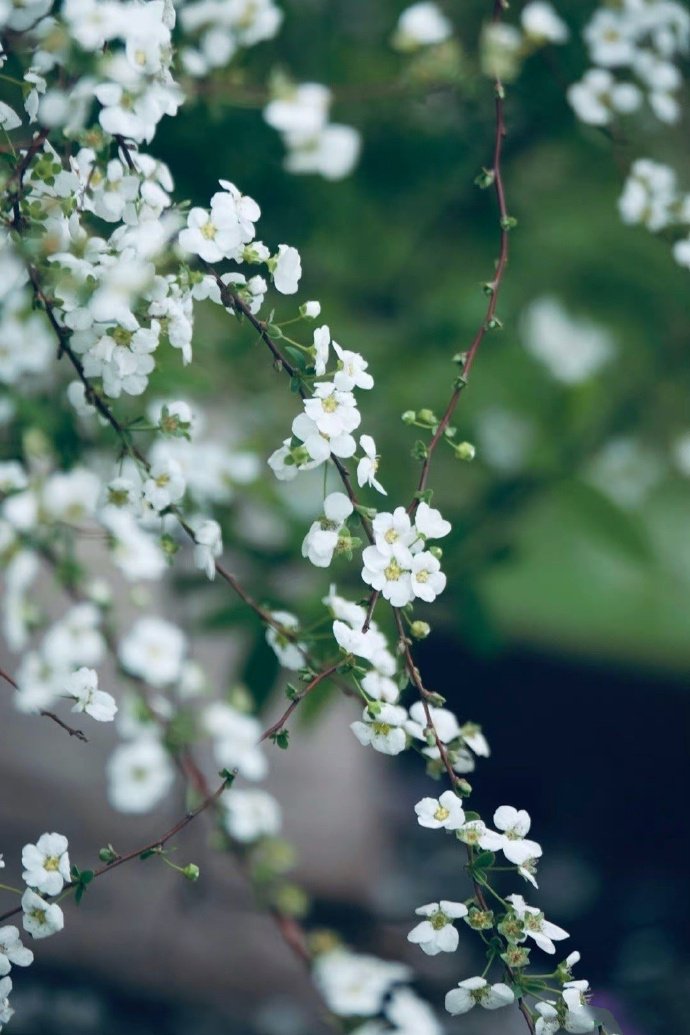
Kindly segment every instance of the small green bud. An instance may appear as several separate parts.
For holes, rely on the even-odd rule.
[[[181,872],[186,879],[192,882],[198,880],[200,873],[199,867],[196,864],[190,863],[183,868]]]
[[[410,628],[410,632],[413,637],[418,640],[425,639],[431,633],[431,626],[426,622],[417,620],[412,623]]]
[[[460,779],[455,782],[455,790],[463,798],[471,796],[472,790],[472,785],[468,781],[463,778]]]
[[[442,708],[446,703],[446,699],[441,694],[434,692],[426,692],[425,697],[426,701],[433,707],[438,708]]]
[[[457,444],[454,448],[456,458],[463,461],[472,461],[475,457],[476,453],[476,449],[474,445],[468,441],[464,441]]]
[[[424,408],[418,412],[417,417],[419,422],[430,425],[434,425],[438,424],[438,419],[434,413],[428,408]]]
[[[494,170],[483,167],[480,173],[474,178],[474,184],[481,189],[486,189],[492,186],[495,180],[495,174]]]
[[[179,545],[175,541],[169,534],[165,533],[160,538],[160,545],[164,554],[169,558],[173,558],[179,549]]]
[[[453,362],[457,364],[462,367],[464,367],[466,363],[468,355],[469,354],[465,351],[457,353],[453,356]]]
[[[507,215],[501,219],[500,223],[501,229],[508,232],[513,229],[518,225],[518,220],[514,217]]]
[[[437,560],[441,560],[443,556],[443,552],[442,548],[436,545],[434,545],[429,547],[429,551]]]
[[[426,459],[428,454],[428,449],[425,443],[421,440],[417,440],[412,448],[411,453],[412,458],[418,460],[422,461]]]
[[[404,423],[410,425],[415,423],[416,419],[416,415],[415,411],[411,410],[407,410],[402,414],[401,418]]]
[[[99,850],[98,856],[101,861],[107,864],[114,862],[119,856],[111,844],[108,844],[107,846]]]

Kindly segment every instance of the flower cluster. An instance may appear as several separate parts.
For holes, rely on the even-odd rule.
[[[329,112],[332,102],[332,93],[325,85],[310,82],[297,85],[283,78],[275,79],[273,96],[263,111],[265,121],[280,133],[287,151],[284,168],[295,174],[315,173],[333,181],[347,177],[357,163],[361,147],[360,133],[351,126],[329,121]]]
[[[690,269],[690,193],[680,191],[675,171],[667,165],[647,159],[638,159],[633,163],[618,204],[622,221],[630,225],[642,225],[656,234],[668,229],[679,230],[687,235],[675,241],[672,248],[673,256],[678,264]]]
[[[677,96],[682,85],[682,76],[677,64],[690,49],[690,14],[684,6],[674,0],[624,0],[620,3],[606,5],[596,10],[584,29],[584,37],[592,66],[580,81],[569,88],[568,98],[578,117],[584,122],[598,126],[608,125],[618,114],[629,114],[639,109],[645,97],[654,115],[664,123],[675,123],[680,119],[681,107]]]
[[[67,837],[57,833],[43,833],[34,844],[28,844],[23,847],[21,859],[23,867],[22,878],[27,887],[23,892],[17,892],[21,896],[20,907],[23,930],[35,940],[41,940],[61,931],[64,926],[64,915],[61,908],[54,899],[72,885],[73,874],[70,865]],[[8,1001],[13,985],[10,975],[12,967],[28,967],[34,962],[34,953],[23,945],[18,928],[13,925],[0,926],[0,1030],[11,1018],[14,1012]],[[0,869],[6,865],[0,856]]]

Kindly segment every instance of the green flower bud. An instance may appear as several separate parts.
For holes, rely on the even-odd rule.
[[[415,620],[412,624],[410,628],[411,635],[417,640],[425,639],[431,633],[431,627],[426,621]]]

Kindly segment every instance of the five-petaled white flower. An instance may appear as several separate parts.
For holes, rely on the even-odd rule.
[[[430,798],[424,798],[415,805],[415,812],[420,826],[431,829],[444,829],[453,831],[458,830],[465,824],[465,815],[460,798],[453,791],[449,790],[442,793],[438,799]]]
[[[0,927],[0,977],[4,977],[9,974],[12,965],[25,967],[30,965],[33,961],[33,952],[22,944],[18,930],[14,925]]]
[[[515,999],[513,991],[504,983],[489,985],[485,978],[473,977],[460,982],[458,988],[452,990],[446,994],[445,1001],[446,1010],[453,1015],[463,1014],[470,1011],[476,1004],[491,1010],[512,1004]]]
[[[51,936],[64,928],[64,916],[62,910],[56,903],[49,903],[29,888],[27,888],[22,897],[21,903],[23,912],[23,928],[35,939],[42,939]]]
[[[323,504],[324,516],[313,523],[303,541],[302,548],[302,556],[308,558],[316,567],[328,567],[339,544],[343,527],[345,520],[353,513],[353,506],[348,496],[341,492],[333,492],[326,497]]]
[[[527,905],[523,897],[517,894],[511,894],[507,898],[518,918],[522,921],[526,935],[532,938],[541,949],[550,954],[555,954],[555,942],[569,937],[568,932],[545,919],[543,914],[538,908]]]
[[[458,930],[453,926],[453,920],[467,916],[469,909],[462,903],[442,900],[438,903],[430,903],[415,909],[416,914],[427,918],[410,931],[407,937],[410,942],[417,944],[428,955],[436,955],[441,952],[453,952],[457,947],[459,940]]]
[[[216,263],[225,258],[233,257],[242,244],[242,236],[236,212],[228,205],[214,205],[210,212],[200,207],[193,207],[188,214],[187,228],[181,231],[179,238],[180,246],[186,251],[197,255],[207,263]]]
[[[357,428],[361,421],[361,415],[358,409],[354,395],[348,390],[339,390],[333,382],[317,382],[314,386],[314,397],[305,401],[304,407],[306,415],[314,422],[321,433],[330,437],[336,437],[343,434],[349,434]]]
[[[363,714],[363,721],[357,721],[351,724],[351,729],[361,744],[365,746],[371,746],[379,752],[390,755],[397,755],[406,748],[406,735],[403,727],[407,717],[406,708],[396,705],[386,703],[377,707],[375,716],[365,707]]]
[[[98,689],[98,675],[94,669],[82,667],[66,678],[65,689],[68,695],[76,700],[72,712],[85,712],[97,721],[108,722],[113,720],[117,711],[117,705],[114,699],[109,693]]]
[[[43,894],[54,896],[61,892],[65,883],[70,881],[70,866],[67,838],[57,833],[44,833],[35,844],[25,844],[22,853],[22,863],[24,867],[23,879],[30,887],[35,888]]]
[[[499,807],[494,814],[494,822],[500,833],[495,833],[493,844],[489,846],[492,851],[502,851],[507,860],[518,866],[522,866],[527,860],[534,860],[542,856],[542,848],[538,843],[526,838],[531,825],[530,815],[524,810],[518,810],[511,806],[504,805]]]

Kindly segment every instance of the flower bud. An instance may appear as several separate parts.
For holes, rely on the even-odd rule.
[[[426,622],[417,620],[412,623],[410,629],[411,635],[417,640],[425,639],[431,633],[431,626]]]
[[[409,425],[413,424],[416,420],[416,415],[415,411],[411,410],[407,410],[402,414],[401,418],[403,422]]]
[[[455,446],[455,454],[457,459],[465,461],[472,461],[476,454],[476,449],[474,445],[468,441],[464,441]]]
[[[315,300],[311,300],[302,304],[299,311],[302,317],[306,318],[315,319],[320,315],[321,309],[321,303]]]
[[[186,879],[193,882],[199,879],[200,873],[199,867],[196,864],[190,863],[183,868],[182,873]]]

